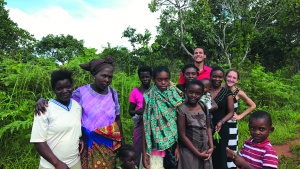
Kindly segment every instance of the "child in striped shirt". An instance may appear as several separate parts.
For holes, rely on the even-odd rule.
[[[241,151],[238,156],[231,150],[227,147],[227,156],[233,159],[234,163],[241,169],[278,169],[278,158],[275,151],[270,142],[268,138],[269,134],[273,132],[274,128],[272,125],[272,121],[271,117],[268,112],[262,111],[256,111],[250,115],[249,122],[249,127],[251,138],[245,141],[242,147]]]

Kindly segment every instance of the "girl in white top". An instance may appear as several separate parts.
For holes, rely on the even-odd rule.
[[[51,84],[53,91],[56,95],[56,99],[51,99],[47,108],[47,113],[40,116],[35,116],[33,124],[30,142],[34,144],[41,157],[39,169],[43,169],[81,169],[80,158],[79,153],[79,146],[81,134],[81,121],[82,109],[80,105],[74,100],[70,99],[73,91],[72,83],[73,85],[72,72],[62,69],[61,70],[55,71],[51,75]],[[83,148],[83,142],[81,142],[81,148]]]

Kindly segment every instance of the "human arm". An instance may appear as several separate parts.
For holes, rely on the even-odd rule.
[[[51,150],[46,142],[35,142],[34,144],[39,154],[50,163],[56,168],[54,169],[69,169],[69,167],[64,163],[57,158]]]
[[[256,108],[256,104],[246,95],[246,93],[240,90],[238,93],[237,98],[238,99],[242,99],[248,106],[248,107],[243,113],[239,114],[234,114],[233,119],[237,120],[241,120],[242,119]]]
[[[42,98],[41,98],[36,102],[34,114],[37,115],[45,114],[46,110],[47,112],[46,107],[48,107],[48,101],[46,99]]]
[[[208,158],[209,155],[204,152],[200,153],[188,138],[186,135],[186,125],[185,120],[186,122],[186,117],[178,112],[179,110],[177,109],[177,120],[178,130],[179,138],[184,145],[194,154],[198,157],[202,159],[204,159]]]
[[[142,123],[142,132],[143,130],[142,135],[142,150],[143,156],[142,154],[143,165],[146,169],[150,169],[150,158],[148,154],[146,152],[146,143],[145,134],[144,123]]]
[[[84,148],[84,142],[82,138],[80,138],[79,143],[79,150],[78,154],[79,156],[82,152]]]
[[[242,156],[238,155],[233,151],[231,150],[227,147],[226,150],[227,157],[231,158],[236,165],[236,166],[240,168],[243,167],[245,169],[254,169],[256,168],[252,166],[246,161],[245,160]],[[276,169],[274,168],[263,166],[263,169]]]
[[[122,128],[122,124],[121,120],[120,115],[116,115],[116,117],[115,121],[118,125],[120,131],[121,141],[121,145],[124,145],[125,143],[123,132]]]
[[[209,159],[211,156],[213,152],[214,148],[213,149],[213,144],[212,131],[210,123],[210,119],[207,111],[206,120],[207,128],[208,142],[209,148],[206,153],[207,155],[208,153],[208,157],[204,160],[209,160]]]
[[[120,116],[120,106],[118,100],[118,95],[116,91],[115,91],[111,88],[110,88],[112,95],[113,101],[115,105],[115,112],[116,118],[115,116],[115,121],[117,124],[119,128],[121,140],[121,145],[124,145],[125,143],[124,136],[122,128],[122,124]]]
[[[130,103],[129,108],[129,112],[130,116],[134,116],[135,114],[139,115],[143,115],[143,110],[144,112],[143,108],[141,108],[137,110],[135,110],[136,106],[136,104],[131,102]]]
[[[218,106],[214,100],[215,99],[211,99],[211,108],[209,110],[210,113],[218,109]]]
[[[178,161],[180,156],[179,147],[179,143],[177,142],[174,154],[175,156],[176,161]]]
[[[216,125],[215,129],[218,133],[221,129],[222,125],[233,117],[234,113],[234,103],[232,95],[228,95],[227,98],[227,113]]]

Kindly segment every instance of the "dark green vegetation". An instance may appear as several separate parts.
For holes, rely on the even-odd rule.
[[[300,124],[300,74],[299,70],[300,60],[299,36],[300,14],[300,0],[248,1],[231,0],[227,1],[195,1],[163,1],[175,3],[163,4],[159,1],[154,1],[148,6],[152,11],[156,11],[162,6],[160,23],[154,43],[150,44],[151,33],[146,30],[143,34],[137,33],[135,29],[128,27],[120,37],[128,38],[133,47],[132,52],[124,47],[112,47],[108,45],[101,53],[97,54],[95,49],[84,48],[83,41],[77,40],[69,35],[47,35],[41,40],[37,40],[29,33],[10,20],[8,11],[4,8],[5,4],[3,0],[0,1],[0,137],[0,168],[37,168],[39,158],[35,149],[29,142],[34,106],[37,99],[43,97],[48,99],[54,96],[50,86],[50,72],[61,67],[73,70],[75,74],[75,87],[90,83],[92,79],[88,72],[81,70],[78,65],[97,57],[103,57],[108,55],[114,58],[116,67],[112,86],[118,91],[121,108],[123,126],[127,144],[131,142],[133,123],[128,113],[128,99],[131,89],[139,85],[136,69],[139,65],[168,65],[173,73],[172,81],[177,82],[179,71],[184,64],[191,62],[190,54],[196,45],[201,45],[207,47],[208,65],[218,64],[225,69],[234,68],[239,70],[241,74],[240,86],[257,105],[257,109],[265,110],[271,113],[276,131],[270,135],[271,143],[276,144],[285,144],[287,140],[299,138]],[[300,152],[299,143],[291,147],[296,158],[291,159],[280,157],[280,169],[300,168],[299,156]],[[249,136],[246,117],[239,125],[240,140],[239,144]],[[246,106],[241,104],[240,111]],[[57,51],[53,55],[50,51]],[[69,45],[63,46],[66,42]],[[64,64],[59,66],[59,62]]]

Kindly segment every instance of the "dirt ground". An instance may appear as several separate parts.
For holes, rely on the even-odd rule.
[[[296,143],[300,142],[300,139],[295,139],[297,140],[292,140],[287,142],[286,144],[282,145],[273,145],[274,148],[278,156],[278,157],[282,155],[284,155],[286,157],[290,157],[295,156],[290,150],[290,146]]]

